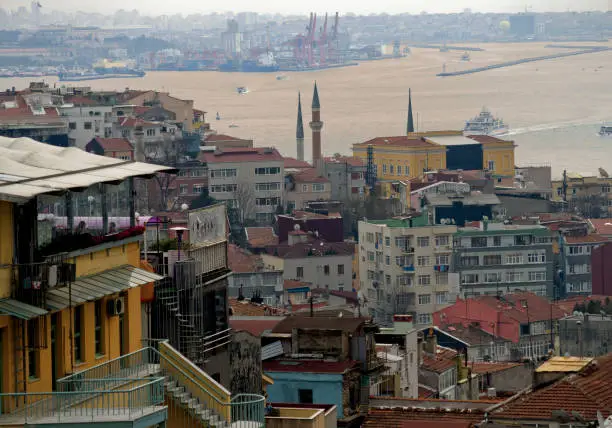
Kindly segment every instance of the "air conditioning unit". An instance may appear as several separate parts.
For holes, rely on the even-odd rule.
[[[123,297],[120,297],[116,298],[111,298],[107,303],[107,312],[109,316],[116,316],[124,314],[125,310],[125,301]]]

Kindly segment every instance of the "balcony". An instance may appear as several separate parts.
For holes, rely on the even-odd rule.
[[[407,246],[405,246],[401,247],[401,249],[402,253],[409,254],[414,254],[415,250],[414,247],[410,247],[409,245]]]
[[[415,272],[415,268],[414,265],[407,265],[402,267],[402,270],[406,272]]]
[[[450,270],[450,265],[446,264],[441,264],[443,265],[434,265],[434,271],[443,272],[449,272]]]
[[[453,247],[450,245],[443,245],[434,247],[434,252],[437,253],[446,253],[451,252],[453,251]]]

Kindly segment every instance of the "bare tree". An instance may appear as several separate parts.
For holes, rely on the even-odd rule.
[[[175,208],[179,201],[176,189],[173,189],[176,179],[176,175],[172,174],[158,173],[150,180],[150,184],[153,188],[149,194],[148,202],[149,208],[153,207],[158,210],[165,211],[171,211]],[[140,143],[140,147],[144,152],[147,162],[171,166],[176,166],[180,158],[182,144],[178,141],[176,141],[174,136],[167,133],[164,133],[162,138],[154,142],[146,143]]]
[[[246,220],[254,217],[254,212],[256,204],[256,200],[254,188],[252,183],[244,182],[237,183],[236,189],[233,193],[235,204],[234,208],[236,212],[236,220],[241,223],[244,224]]]

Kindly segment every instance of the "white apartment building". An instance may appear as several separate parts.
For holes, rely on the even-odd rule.
[[[68,123],[68,135],[71,145],[83,149],[94,137],[108,138],[112,137],[112,106],[96,105],[88,105],[76,106],[73,104],[66,104],[58,108],[62,117],[65,117]]]
[[[241,222],[249,218],[260,224],[269,224],[273,221],[277,208],[283,205],[284,179],[284,163],[283,158],[275,148],[257,148],[227,148],[213,152],[203,153],[202,159],[207,165],[209,177],[208,182],[210,196],[221,201],[227,201],[228,208],[237,210]]]
[[[394,314],[412,314],[416,324],[421,326],[431,324],[433,312],[445,307],[455,299],[457,291],[457,278],[451,271],[453,244],[453,235],[457,230],[455,225],[411,226],[411,219],[391,219],[378,221],[359,221],[359,268],[360,288],[366,298],[369,313],[379,324],[391,326]],[[415,224],[423,219],[414,219]]]

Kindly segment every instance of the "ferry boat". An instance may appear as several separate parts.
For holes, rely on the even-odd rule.
[[[601,136],[608,136],[612,135],[612,125],[602,125],[600,129],[599,134]]]
[[[509,130],[509,126],[504,123],[502,119],[495,118],[489,110],[485,108],[483,108],[479,115],[467,121],[464,128],[464,135],[499,135],[507,133]]]

